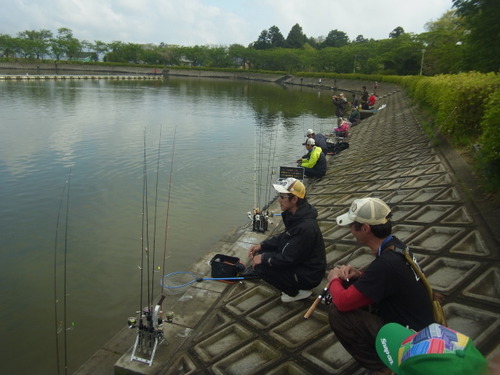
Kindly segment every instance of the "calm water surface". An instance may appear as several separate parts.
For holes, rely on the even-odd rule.
[[[165,232],[168,232],[166,272],[186,270],[210,249],[231,228],[249,223],[246,213],[255,205],[262,207],[275,195],[270,186],[280,165],[292,166],[305,150],[301,144],[308,127],[328,134],[334,123],[329,93],[306,89],[291,89],[272,84],[189,79],[171,79],[164,82],[140,81],[56,81],[0,82],[0,248],[1,338],[0,374],[57,374],[57,339],[62,364],[64,355],[64,329],[61,325],[65,284],[67,321],[66,329],[68,373],[73,372],[124,325],[139,307],[142,218],[148,216],[150,239],[157,224],[156,252],[163,255]],[[147,211],[143,204],[145,180],[147,184]],[[169,210],[169,230],[165,230],[167,206]]]

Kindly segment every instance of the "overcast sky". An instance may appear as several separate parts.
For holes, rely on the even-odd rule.
[[[164,43],[188,46],[199,45],[228,45],[236,43],[246,46],[257,39],[262,31],[276,25],[286,39],[292,26],[298,23],[308,37],[326,36],[330,31],[336,29],[345,32],[351,40],[362,34],[365,38],[386,39],[391,31],[400,25],[406,32],[419,33],[425,31],[424,27],[427,22],[436,20],[452,7],[452,0],[421,0],[417,1],[399,0],[246,0],[41,0],[0,0],[0,33],[15,36],[22,31],[47,29],[57,35],[57,29],[63,27],[71,29],[74,37],[80,40],[109,42],[116,41],[135,43]]]

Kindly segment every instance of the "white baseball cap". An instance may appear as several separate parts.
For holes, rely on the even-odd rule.
[[[314,138],[309,138],[302,144],[305,145],[315,145],[315,141]]]
[[[350,224],[356,222],[372,225],[384,224],[388,222],[388,215],[390,214],[391,210],[387,204],[378,198],[367,197],[367,198],[356,199],[352,204],[348,212],[337,217],[336,220],[338,225],[345,226]]]

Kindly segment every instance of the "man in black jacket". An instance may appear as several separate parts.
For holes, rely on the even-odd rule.
[[[281,300],[285,302],[295,301],[309,297],[312,293],[311,289],[319,285],[326,271],[326,262],[325,247],[321,231],[316,220],[318,215],[317,210],[309,204],[305,197],[306,191],[304,184],[299,180],[292,178],[288,178],[281,184],[273,184],[274,189],[279,193],[279,201],[282,211],[282,218],[285,228],[283,232],[258,244],[251,247],[248,252],[248,256],[252,259],[252,265],[255,274],[259,275],[267,282],[282,291]]]

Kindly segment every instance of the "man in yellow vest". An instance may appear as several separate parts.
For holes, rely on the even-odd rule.
[[[320,178],[324,176],[327,169],[327,165],[326,158],[320,147],[316,146],[314,138],[308,138],[304,144],[308,152],[307,154],[297,161],[298,165],[303,167],[305,176],[312,178]]]

